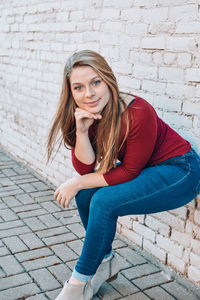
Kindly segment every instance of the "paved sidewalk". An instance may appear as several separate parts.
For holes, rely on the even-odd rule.
[[[34,300],[55,299],[65,281],[69,277],[77,259],[80,254],[84,236],[84,232],[73,200],[69,209],[63,209],[55,202],[53,197],[54,187],[17,160],[4,151],[0,149],[0,265],[0,300],[7,300],[25,299]],[[141,251],[133,244],[116,234],[114,247],[121,266],[121,271],[117,280],[110,284],[105,283],[100,290],[99,294],[92,299],[96,300],[101,299],[108,300],[112,299],[141,300],[155,299],[160,300],[170,300],[174,299],[187,300],[200,299],[200,289],[178,276],[173,272],[169,273],[169,269],[161,267],[160,263],[145,252]]]

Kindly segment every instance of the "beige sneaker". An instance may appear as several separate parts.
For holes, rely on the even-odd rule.
[[[63,288],[55,300],[91,300],[93,296],[93,291],[91,287],[90,281],[85,284],[77,285],[73,285],[68,283],[70,282],[66,281]]]
[[[104,282],[110,282],[116,279],[118,275],[119,271],[119,263],[114,253],[105,261],[104,262],[104,259],[98,268],[95,274],[92,278],[91,280],[91,284],[93,291],[94,296],[98,291],[101,286]]]

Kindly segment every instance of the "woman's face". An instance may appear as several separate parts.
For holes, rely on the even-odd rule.
[[[96,114],[101,113],[104,108],[107,104],[110,98],[110,92],[108,86],[94,70],[91,66],[78,66],[73,69],[70,76],[70,84],[72,95],[78,107],[91,113]]]

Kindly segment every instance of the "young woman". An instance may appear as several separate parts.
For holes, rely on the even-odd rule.
[[[154,109],[148,102],[141,98],[133,95],[120,93],[115,76],[104,58],[96,52],[85,50],[73,54],[68,60],[65,67],[62,90],[58,107],[53,125],[48,137],[48,161],[50,158],[57,134],[61,130],[65,146],[71,147],[73,166],[81,176],[73,178],[64,183],[55,191],[54,196],[63,208],[68,207],[69,202],[75,197],[78,209],[86,234],[81,255],[75,267],[71,277],[65,284],[56,300],[76,300],[91,299],[98,291],[103,282],[114,280],[119,272],[119,266],[116,258],[112,250],[112,243],[115,235],[118,216],[137,214],[149,214],[177,208],[184,205],[193,199],[198,194],[200,186],[200,159],[189,143],[159,118]]]

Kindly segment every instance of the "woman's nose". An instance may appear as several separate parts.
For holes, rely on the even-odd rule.
[[[89,87],[86,87],[86,95],[85,93],[86,97],[90,97],[94,96],[95,92],[93,88],[91,86],[87,86]]]

